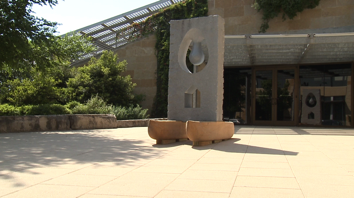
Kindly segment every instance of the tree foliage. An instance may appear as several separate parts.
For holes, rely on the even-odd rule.
[[[269,21],[274,18],[278,16],[281,13],[283,13],[282,17],[284,21],[288,17],[289,19],[293,19],[297,14],[297,13],[301,12],[305,9],[312,9],[319,5],[320,0],[255,0],[255,2],[253,5],[254,8],[259,11],[262,11],[263,15],[262,20],[263,18],[263,22],[260,28],[260,33],[265,33],[266,31],[269,27]]]
[[[35,65],[27,64],[27,62],[19,62],[23,65],[20,67],[12,67],[6,64],[0,69],[0,103],[7,103],[18,106],[32,104],[49,104],[58,103],[65,104],[69,98],[66,93],[66,83],[70,77],[72,77],[70,66],[70,60],[79,58],[78,57],[82,54],[93,50],[93,46],[89,40],[83,37],[77,36],[67,36],[63,37],[54,37],[53,40],[52,46],[37,46],[32,49],[37,56],[41,56],[44,61],[40,62]],[[61,60],[55,56],[51,56],[50,49],[55,50],[57,54],[60,54]]]
[[[59,2],[56,0],[2,0],[0,3],[0,52],[0,70],[7,67],[17,69],[26,69],[26,67],[37,67],[42,69],[55,66],[58,62],[76,59],[78,58],[84,53],[92,51],[90,48],[90,42],[86,42],[88,39],[77,37],[73,39],[69,37],[62,37],[54,36],[57,23],[48,21],[46,19],[35,17],[33,14],[32,8],[33,4],[54,6]]]
[[[97,95],[105,99],[106,103],[121,106],[128,106],[132,104],[136,104],[142,100],[142,96],[134,96],[133,89],[136,85],[132,80],[130,76],[121,76],[121,73],[125,71],[126,69],[127,62],[125,61],[118,62],[118,57],[112,52],[104,51],[99,59],[92,58],[88,65],[76,69],[74,72],[75,77],[69,79],[68,83],[68,90],[70,94],[71,100],[78,101],[82,103],[90,99],[92,95]]]
[[[1,51],[0,58],[0,67],[2,64],[17,65],[19,61],[25,60],[29,62],[33,62],[36,61],[32,49],[33,45],[42,46],[50,45],[57,23],[48,21],[42,18],[39,18],[32,15],[33,11],[31,9],[33,4],[48,5],[52,6],[57,4],[56,0],[41,1],[35,0],[2,0],[0,3],[0,41],[1,45],[0,50]]]
[[[2,84],[0,92],[1,94],[0,99],[0,103],[8,103],[13,105],[18,106],[33,104],[50,104],[59,103],[64,104],[67,100],[65,93],[65,86],[59,86],[63,82],[64,76],[62,68],[66,66],[61,66],[63,67],[59,67],[48,69],[45,72],[36,70],[37,69],[33,68],[26,74],[30,77],[22,78],[13,78],[6,81]]]
[[[104,52],[102,56],[98,59],[92,58],[88,65],[78,68],[71,68],[70,65],[73,60],[79,59],[82,55],[93,51],[94,47],[89,38],[82,37],[77,35],[60,37],[54,35],[57,23],[33,16],[32,7],[34,4],[54,6],[59,2],[56,0],[5,0],[0,2],[0,105],[2,110],[10,115],[15,114],[21,115],[28,114],[23,112],[27,109],[33,109],[35,105],[36,113],[42,113],[41,109],[46,109],[50,113],[62,109],[68,109],[64,104],[69,104],[70,107],[80,104],[76,100],[82,103],[87,102],[92,96],[101,97],[107,107],[113,108],[112,104],[122,106],[128,106],[135,105],[144,98],[141,96],[134,96],[133,89],[136,85],[131,80],[130,76],[123,77],[120,74],[126,70],[126,61],[118,62],[117,56],[112,52]],[[20,109],[22,113],[17,114]]]
[[[96,95],[102,98],[109,104],[120,106],[125,106],[136,105],[143,100],[143,96],[139,95],[135,96],[132,91],[136,85],[132,80],[130,76],[121,76],[121,73],[125,71],[127,63],[124,61],[118,62],[118,57],[112,52],[105,51],[99,59],[94,58],[85,66],[77,68],[72,68],[67,64],[61,65],[54,67],[46,68],[44,72],[33,67],[30,71],[17,72],[15,76],[13,73],[7,73],[5,81],[0,83],[0,103],[6,103],[17,106],[27,105],[48,104],[65,104],[71,101],[77,101],[81,103],[87,102],[91,97]]]

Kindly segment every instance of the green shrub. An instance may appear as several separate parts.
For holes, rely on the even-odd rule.
[[[150,117],[147,114],[148,109],[143,109],[139,106],[135,107],[133,106],[129,106],[131,107],[113,107],[112,110],[113,114],[116,116],[117,120],[137,119],[144,119]]]
[[[142,109],[142,107],[138,106],[123,107],[108,105],[103,99],[96,95],[96,96],[88,100],[86,104],[81,104],[75,101],[67,103],[66,105],[54,104],[30,105],[23,106],[19,107],[15,107],[8,104],[4,104],[0,105],[0,116],[26,115],[47,115],[70,114],[72,113],[77,114],[114,114],[118,120],[137,119],[144,119],[150,117],[147,113],[148,109]]]
[[[29,105],[18,107],[13,106],[8,104],[3,104],[1,105],[0,106],[0,116],[5,116],[26,115],[52,115],[67,114],[71,114],[71,113],[70,109],[66,108],[65,106],[58,104],[51,104],[33,105]]]
[[[73,109],[77,106],[78,106],[82,104],[76,101],[72,101],[68,103],[64,106],[67,108],[71,110]]]
[[[19,107],[17,107],[7,104],[1,104],[0,107],[0,116],[9,116],[20,115],[21,113],[21,111]]]
[[[92,58],[88,65],[74,69],[73,72],[75,77],[71,78],[67,81],[67,89],[71,100],[75,100],[83,103],[90,99],[93,96],[97,94],[103,98],[108,104],[126,106],[137,104],[144,98],[141,96],[135,96],[132,91],[137,84],[132,82],[132,79],[129,75],[125,76],[121,74],[126,70],[127,62],[123,61],[118,62],[118,56],[111,51],[104,51],[99,59]]]
[[[112,112],[112,106],[107,104],[103,99],[96,95],[95,97],[90,97],[92,98],[88,100],[86,104],[81,104],[77,106],[72,109],[73,114],[111,114]]]
[[[64,106],[65,105],[55,104],[43,104],[39,105],[30,105],[22,106],[21,109],[21,115],[52,115],[67,114],[71,114],[71,110]]]

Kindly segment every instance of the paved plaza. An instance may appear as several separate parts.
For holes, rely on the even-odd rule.
[[[188,141],[165,145],[155,145],[155,141],[149,138],[146,127],[74,131],[29,133],[12,133],[0,134],[0,197],[12,198],[17,197],[69,198],[74,197],[86,198],[155,197],[159,198],[166,197],[199,197],[203,198],[252,197],[297,197],[319,198],[332,197],[354,197],[354,129],[311,128],[291,127],[275,127],[235,126],[235,134],[231,140],[203,147],[191,147],[192,143]]]

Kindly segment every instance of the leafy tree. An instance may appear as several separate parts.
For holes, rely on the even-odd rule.
[[[18,78],[24,78],[29,77],[29,74],[33,67],[37,69],[37,70],[46,71],[46,68],[52,68],[64,65],[68,65],[73,60],[79,59],[83,54],[91,52],[94,50],[94,46],[92,45],[91,38],[79,36],[80,35],[66,36],[60,37],[53,37],[50,46],[35,46],[30,42],[32,53],[39,60],[33,64],[27,61],[18,61],[16,66],[5,64],[4,63],[0,69],[0,82],[5,82],[6,80]],[[55,50],[55,54],[51,53]]]
[[[63,37],[53,37],[54,41],[51,46],[45,47],[46,46],[33,48],[37,56],[43,56],[43,59],[46,59],[50,66],[39,67],[41,64],[45,65],[45,62],[40,62],[40,64],[32,65],[22,62],[23,67],[16,68],[5,65],[0,70],[0,103],[9,103],[15,105],[19,105],[57,103],[65,104],[69,98],[66,93],[67,89],[66,83],[69,78],[73,77],[70,66],[70,60],[78,58],[82,53],[93,51],[93,47],[89,39],[78,36]],[[57,54],[60,54],[60,59],[50,54],[51,49],[55,50]]]
[[[0,44],[1,42],[0,51],[0,69],[3,64],[7,64],[11,66],[22,66],[17,63],[19,62],[26,61],[31,63],[40,61],[42,57],[35,57],[32,50],[33,46],[50,46],[54,37],[52,34],[56,32],[55,27],[57,23],[48,21],[42,18],[39,18],[32,15],[32,8],[33,4],[46,5],[53,6],[57,4],[58,0],[2,0],[0,3]]]
[[[17,78],[4,82],[1,88],[1,94],[0,99],[1,103],[8,103],[13,105],[18,106],[33,104],[44,104],[65,103],[65,88],[58,86],[61,82],[59,70],[53,70],[44,72],[38,71],[32,68],[30,72],[30,78]]]
[[[107,103],[119,106],[128,106],[132,104],[138,104],[142,100],[142,96],[133,96],[133,88],[137,85],[130,80],[132,80],[130,76],[121,76],[121,73],[125,71],[127,63],[126,61],[118,62],[118,57],[112,52],[104,51],[102,55],[99,59],[92,58],[88,65],[76,69],[74,78],[70,78],[68,82],[68,91],[70,94],[70,100],[74,100],[83,103],[95,95],[102,97]]]
[[[56,0],[2,0],[0,3],[0,59],[0,70],[4,68],[20,69],[26,69],[26,67],[37,67],[42,70],[48,67],[52,67],[63,61],[70,61],[74,59],[78,59],[83,53],[91,52],[93,47],[87,39],[78,36],[70,37],[60,37],[52,35],[56,32],[56,27],[57,23],[48,21],[45,19],[33,16],[32,5],[37,4],[42,6],[45,5],[54,6],[59,2]]]

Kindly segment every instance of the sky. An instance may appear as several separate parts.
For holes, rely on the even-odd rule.
[[[35,13],[33,14],[38,17],[44,18],[50,21],[59,23],[62,25],[58,25],[57,31],[58,31],[57,35],[61,35],[95,23],[117,15],[119,15],[154,2],[159,0],[64,0],[58,0],[59,3],[55,7],[34,5],[32,9]]]

